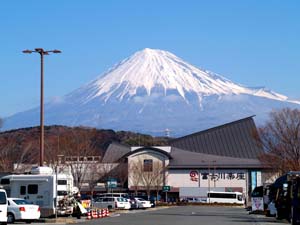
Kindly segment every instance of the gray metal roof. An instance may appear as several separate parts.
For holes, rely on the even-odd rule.
[[[120,159],[126,154],[130,152],[131,150],[130,146],[124,145],[125,144],[121,144],[114,142],[110,144],[106,151],[104,156],[102,160],[103,163],[112,163],[116,162]]]
[[[253,133],[257,130],[252,116],[246,118],[229,123],[216,127],[206,130],[195,133],[179,138],[171,140],[170,143],[171,146],[186,150],[193,152],[215,155],[232,157],[241,158],[256,159],[259,154],[262,153],[262,149],[257,146],[253,137]]]
[[[195,168],[244,168],[242,169],[249,168],[261,168],[263,167],[259,160],[257,159],[241,158],[221,156],[201,153],[188,151],[172,147],[171,153],[172,159],[169,164],[168,168],[172,169]]]
[[[126,157],[126,158],[131,155],[136,154],[136,153],[146,151],[144,150],[151,151],[151,150],[159,153],[160,153],[164,155],[170,159],[172,159],[171,153],[170,155],[168,152],[164,151],[158,147],[148,146],[144,146],[139,148],[138,148],[130,152],[129,152],[122,156],[122,157]]]

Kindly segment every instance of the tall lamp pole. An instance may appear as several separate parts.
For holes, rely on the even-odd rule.
[[[41,74],[40,95],[40,160],[39,162],[40,166],[43,166],[44,158],[44,55],[49,55],[49,53],[61,53],[61,51],[59,50],[50,50],[46,51],[42,48],[36,48],[33,50],[25,50],[22,52],[28,54],[35,53],[39,53],[40,55],[40,64]]]

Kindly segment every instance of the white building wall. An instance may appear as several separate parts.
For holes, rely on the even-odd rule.
[[[142,151],[132,155],[128,157],[128,186],[129,188],[136,185],[135,181],[132,180],[136,178],[135,177],[134,173],[136,173],[136,171],[133,171],[131,165],[138,164],[140,164],[142,170],[143,167],[143,164],[142,164],[145,159],[152,159],[153,161],[153,165],[157,164],[158,162],[161,166],[161,168],[163,168],[167,166],[169,162],[168,158],[164,155],[161,153],[155,151],[149,150],[145,151]],[[142,186],[142,185],[141,181],[138,185],[138,186]],[[166,180],[167,178],[168,174],[167,176],[166,174]]]
[[[168,185],[176,188],[185,187],[211,187],[211,188],[215,187],[238,188],[242,188],[244,193],[246,193],[247,187],[247,170],[241,170],[215,169],[215,179],[213,179],[214,172],[204,169],[197,170],[189,169],[184,170],[169,170],[168,181]],[[210,171],[210,179],[207,178]]]

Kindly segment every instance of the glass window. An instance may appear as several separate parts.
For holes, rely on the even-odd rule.
[[[234,199],[236,198],[236,194],[232,193],[208,193],[208,197],[213,198],[221,198]]]
[[[22,205],[31,204],[24,199],[16,199],[12,201],[14,202],[18,205]]]
[[[67,185],[67,180],[58,180],[58,185]]]
[[[84,157],[80,157],[79,160],[80,161],[85,161],[85,158]]]
[[[28,185],[28,194],[37,194],[38,192],[38,185],[34,184],[30,185]]]
[[[10,180],[5,178],[6,179],[1,179],[1,183],[2,185],[9,184],[10,184]]]
[[[7,204],[7,201],[5,192],[0,192],[0,204],[3,205]]]
[[[26,193],[26,186],[20,186],[20,195],[25,195]]]
[[[242,201],[242,195],[239,195],[237,196],[239,201]]]
[[[153,168],[153,160],[151,159],[145,159],[144,162],[144,172],[152,172]]]
[[[100,161],[100,157],[99,156],[95,156],[94,159],[94,161]]]
[[[68,195],[67,191],[57,191],[57,195],[60,196],[64,196]]]

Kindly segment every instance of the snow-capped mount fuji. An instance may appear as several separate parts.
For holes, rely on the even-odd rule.
[[[147,96],[152,96],[150,95],[160,89],[163,96],[167,96],[170,90],[177,92],[178,96],[187,101],[186,96],[191,93],[195,93],[199,98],[199,104],[203,96],[215,95],[248,94],[268,98],[281,101],[287,101],[288,97],[262,89],[250,89],[236,84],[225,78],[213,73],[199,69],[186,62],[169,52],[161,50],[156,50],[147,48],[136,53],[132,56],[124,60],[102,76],[67,96],[68,98],[74,96],[81,96],[82,104],[99,97],[106,102],[112,97],[121,101],[125,99],[131,98],[139,95],[138,91],[142,89]]]
[[[162,135],[165,129],[171,130],[171,134],[176,136],[207,128],[256,114],[259,121],[263,121],[272,109],[283,107],[299,107],[300,102],[289,100],[286,96],[261,88],[249,88],[235,83],[214,73],[200,69],[188,63],[169,52],[147,48],[127,58],[93,81],[66,95],[58,101],[53,101],[46,104],[45,109],[45,124],[58,124],[74,126],[80,125],[121,130],[130,130],[158,135]],[[39,109],[37,108],[25,112],[19,113],[5,120],[5,129],[37,125],[39,121]]]

